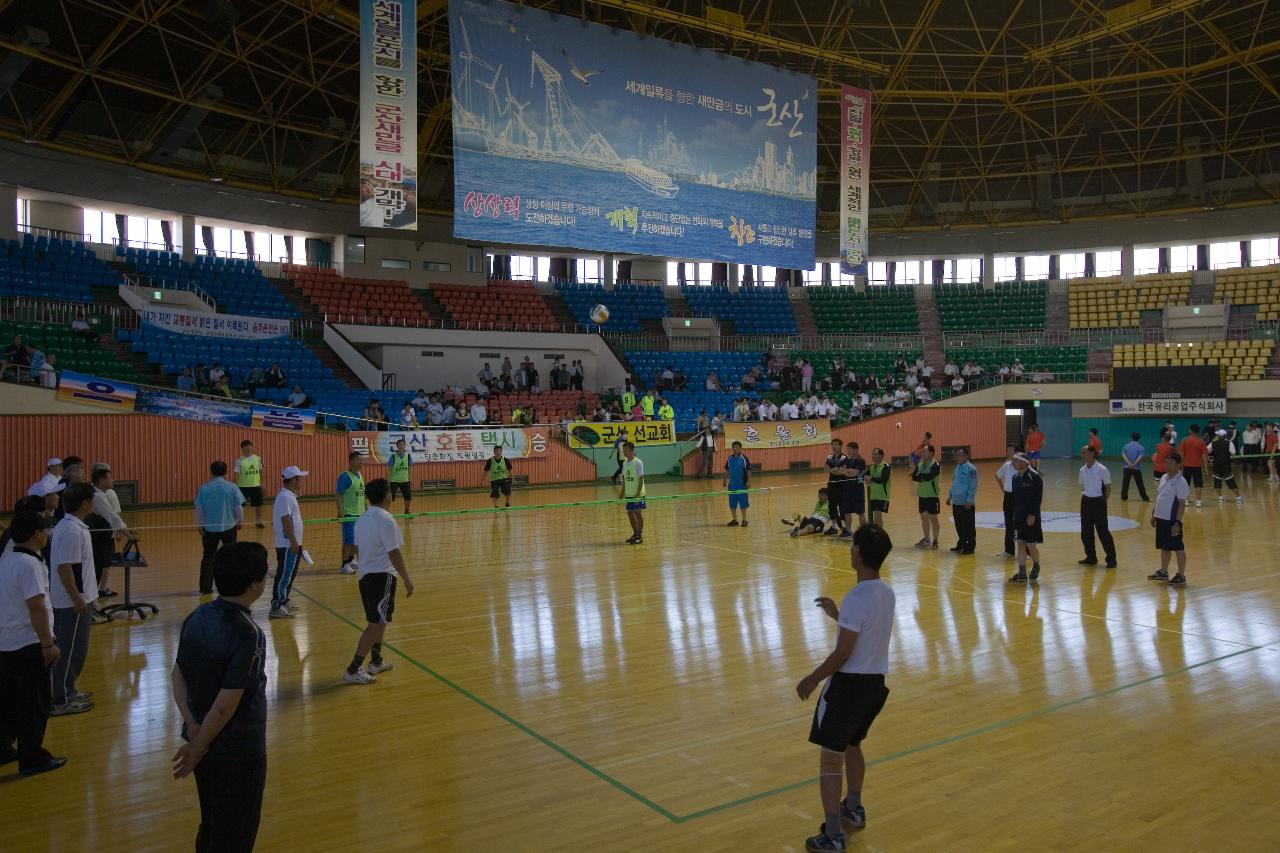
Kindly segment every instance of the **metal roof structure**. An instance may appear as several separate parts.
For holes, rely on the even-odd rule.
[[[838,84],[860,85],[873,90],[872,222],[877,231],[980,227],[1155,215],[1176,211],[1276,203],[1280,194],[1280,0],[714,0],[532,0],[527,5],[811,74],[820,80],[819,224],[837,205]],[[204,180],[292,198],[356,202],[358,3],[343,0],[0,0],[0,137],[182,178]],[[447,2],[419,2],[420,211],[450,216],[452,195]]]

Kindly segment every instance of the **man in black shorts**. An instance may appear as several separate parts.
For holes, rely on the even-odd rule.
[[[488,474],[490,485],[490,495],[494,508],[498,508],[500,492],[505,498],[505,507],[510,507],[511,486],[512,482],[511,463],[503,455],[503,450],[501,446],[495,446],[493,450],[493,456],[485,461],[484,469]]]
[[[358,583],[367,624],[357,644],[355,653],[343,676],[344,683],[359,685],[373,684],[376,675],[392,670],[392,664],[382,658],[382,644],[386,628],[393,618],[397,579],[403,583],[406,597],[413,595],[414,586],[407,572],[402,533],[395,519],[389,512],[392,500],[388,480],[379,478],[365,485],[365,496],[368,507],[355,524],[355,540],[360,559],[358,566]],[[366,669],[361,669],[366,654],[373,654],[370,663]]]
[[[1043,479],[1023,453],[1013,456],[1013,464],[1016,472],[1013,481],[1013,510],[1015,525],[1015,538],[1017,545],[1017,571],[1009,580],[1012,584],[1038,581],[1040,566],[1038,545],[1043,542],[1041,507],[1043,496]],[[1032,569],[1029,577],[1026,571],[1026,564],[1029,557],[1032,561]]]
[[[820,596],[815,603],[838,624],[835,648],[823,663],[797,684],[797,695],[805,701],[822,682],[828,679],[816,707],[809,740],[820,747],[819,779],[824,821],[818,834],[805,840],[806,851],[844,851],[846,833],[866,826],[866,815],[861,799],[866,767],[861,745],[877,715],[883,708],[889,692],[885,684],[895,607],[895,593],[880,577],[880,568],[892,549],[892,542],[885,530],[874,524],[861,526],[853,535],[850,561],[858,580],[838,608],[832,599]],[[841,800],[842,782],[848,780],[847,796]]]
[[[846,471],[847,458],[843,450],[843,441],[834,437],[831,441],[831,453],[824,464],[829,472],[828,485],[830,518],[833,523],[825,530],[825,535],[838,535],[844,526],[844,516],[845,484],[848,478]]]
[[[840,500],[840,505],[843,515],[841,520],[843,528],[842,538],[851,540],[854,528],[852,524],[853,515],[858,517],[859,527],[866,523],[866,500],[863,482],[867,467],[866,461],[861,457],[858,443],[850,441],[845,447],[846,464],[844,469],[851,474],[843,486],[845,491]]]

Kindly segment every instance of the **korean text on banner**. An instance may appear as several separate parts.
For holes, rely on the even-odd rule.
[[[252,340],[264,340],[289,337],[291,333],[291,320],[284,319],[195,312],[178,309],[162,308],[145,308],[137,311],[140,323],[160,331],[187,335]]]
[[[361,226],[405,230],[417,230],[417,97],[416,0],[361,0],[360,69],[360,167],[359,222]]]
[[[807,420],[803,421],[758,422],[729,422],[724,425],[725,447],[729,446],[735,441],[740,441],[746,450],[797,447],[828,444],[831,439],[830,423],[826,420]]]
[[[841,161],[839,231],[841,273],[848,275],[865,275],[867,270],[870,157],[870,119],[871,91],[847,86],[841,86]]]
[[[637,445],[673,444],[676,438],[672,421],[659,420],[655,421],[583,422],[569,424],[569,445],[573,448],[586,448],[611,447],[619,435]]]
[[[404,439],[413,463],[482,461],[492,456],[494,447],[501,446],[507,458],[536,458],[545,456],[548,442],[545,430],[537,428],[498,427],[488,428],[431,429],[376,432],[355,432],[350,435],[351,449],[376,462],[385,463],[390,459],[398,440]]]
[[[814,266],[818,89],[814,78],[734,57],[582,21],[576,17],[494,0],[451,0],[449,7],[454,178],[454,236],[478,242],[553,246],[806,269]]]
[[[59,375],[59,382],[56,394],[58,400],[87,404],[124,411],[134,410],[138,390],[135,386],[111,380],[63,370]]]

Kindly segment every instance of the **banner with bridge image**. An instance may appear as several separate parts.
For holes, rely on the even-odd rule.
[[[452,118],[454,141],[455,237],[497,243],[555,246],[804,269],[813,267],[815,254],[817,84],[815,79],[769,66],[494,0],[451,0]]]

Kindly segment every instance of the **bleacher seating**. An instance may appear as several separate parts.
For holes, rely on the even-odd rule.
[[[455,321],[462,325],[479,329],[502,327],[510,327],[520,330],[543,331],[555,331],[559,328],[549,308],[531,282],[493,281],[484,286],[437,284],[431,286],[432,293]]]
[[[1083,346],[1041,346],[1037,347],[971,347],[948,349],[945,356],[961,366],[968,360],[982,367],[988,376],[995,376],[1002,365],[1012,366],[1016,359],[1020,359],[1024,369],[1024,378],[1030,379],[1031,374],[1038,372],[1051,372],[1055,374],[1081,374],[1087,370],[1088,348]]]
[[[282,366],[288,386],[299,385],[314,397],[323,389],[341,389],[343,385],[333,374],[300,340],[286,338],[259,341],[186,335],[137,329],[117,331],[117,339],[129,343],[132,352],[146,354],[149,363],[160,365],[164,374],[170,376],[180,375],[184,369],[201,363],[208,367],[217,361],[228,372],[232,388],[241,387],[248,372],[256,366],[266,370],[276,361]],[[290,389],[284,389],[284,396],[288,395]]]
[[[681,288],[681,293],[696,317],[706,317],[733,321],[737,334],[794,334],[798,332],[786,287],[741,286],[735,293],[726,285],[713,285],[709,286],[687,285]]]
[[[999,283],[989,290],[981,284],[943,284],[934,288],[941,328],[945,331],[957,331],[981,329],[1040,329],[1045,327],[1046,284],[1042,281]]]
[[[1131,286],[1124,284],[1120,277],[1074,279],[1069,284],[1069,318],[1071,328],[1131,328],[1140,326],[1142,311],[1160,310],[1169,305],[1186,305],[1191,282],[1191,273],[1139,275]]]
[[[344,277],[338,274],[336,270],[293,265],[285,265],[284,273],[318,310],[327,315],[329,322],[355,322],[384,325],[430,326],[430,317],[405,281]]]
[[[1274,340],[1231,340],[1199,343],[1181,343],[1118,344],[1113,347],[1113,367],[1134,367],[1221,364],[1225,380],[1247,380],[1264,378],[1265,370],[1270,363],[1274,347]]]
[[[921,353],[917,350],[852,350],[844,351],[828,350],[818,351],[796,350],[789,353],[791,364],[801,359],[811,362],[814,366],[814,383],[816,387],[820,381],[830,375],[832,362],[837,358],[842,358],[846,369],[852,368],[860,375],[872,374],[879,376],[892,372],[896,362],[900,357],[910,365]]]
[[[92,301],[91,286],[114,287],[122,283],[119,275],[81,242],[24,234],[21,240],[0,241],[0,297],[38,297],[46,299],[85,302]]]
[[[29,346],[35,346],[39,351],[56,356],[54,367],[59,370],[66,369],[102,377],[132,382],[144,381],[132,364],[119,358],[117,354],[74,334],[68,326],[61,325],[0,321],[0,339],[6,347],[15,335],[21,335],[24,343]]]
[[[694,430],[698,413],[704,409],[710,414],[717,410],[726,414],[732,409],[734,399],[744,396],[756,398],[759,393],[741,392],[740,387],[741,377],[753,367],[763,364],[761,354],[752,352],[693,352],[627,351],[626,357],[633,370],[632,379],[638,388],[653,387],[655,374],[669,365],[688,379],[685,391],[654,392],[667,399],[675,410],[677,431],[690,432]],[[718,392],[704,390],[709,370],[715,370],[723,390]],[[766,379],[756,384],[756,392],[768,390],[771,385]]]
[[[594,325],[590,317],[591,310],[597,304],[603,304],[608,308],[610,315],[605,328],[609,331],[629,332],[643,330],[642,319],[659,319],[670,314],[662,285],[638,284],[617,284],[608,292],[602,285],[578,283],[556,283],[556,290],[563,299],[579,324]]]
[[[864,334],[869,333],[908,333],[920,331],[913,288],[908,286],[887,286],[883,287],[868,287],[860,294],[852,287],[811,287],[805,291],[819,330],[824,333]]]
[[[1280,264],[1268,266],[1223,270],[1216,273],[1216,293],[1218,302],[1228,302],[1236,307],[1251,305],[1257,306],[1256,321],[1270,321],[1280,319]]]
[[[245,259],[196,255],[194,263],[187,263],[178,253],[116,246],[116,257],[130,266],[141,275],[149,277],[156,287],[184,289],[192,283],[215,299],[218,312],[237,315],[282,318],[294,318],[299,315],[279,290],[271,284],[253,262]]]

